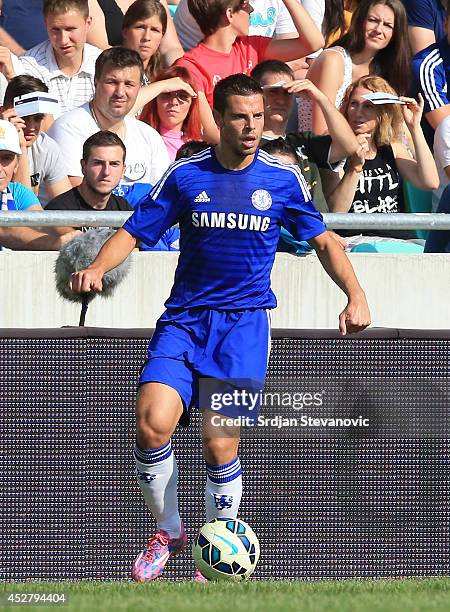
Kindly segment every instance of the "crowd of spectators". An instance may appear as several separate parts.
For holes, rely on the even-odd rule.
[[[299,165],[314,201],[321,212],[394,213],[414,210],[410,185],[430,204],[430,211],[450,211],[450,151],[450,9],[435,0],[109,0],[0,0],[0,188],[3,210],[132,210],[162,176],[171,162],[218,143],[218,132],[211,106],[215,84],[228,75],[241,72],[252,76],[263,87],[265,114],[262,148],[284,162]],[[47,231],[0,226],[0,247],[56,249],[79,231],[67,226]],[[343,231],[335,237],[346,250],[360,250],[361,245],[371,244],[370,250],[423,250],[424,245],[415,232],[399,234],[393,231],[358,234]],[[310,250],[283,231],[278,249],[298,254]],[[178,247],[178,228],[171,228],[154,248],[172,251]],[[444,232],[433,244],[445,251],[450,246]]]

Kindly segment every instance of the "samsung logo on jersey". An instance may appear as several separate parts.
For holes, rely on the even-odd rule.
[[[223,212],[192,212],[192,223],[194,227],[200,227],[221,228],[260,231],[264,232],[269,228],[270,222],[270,217],[264,217],[257,215],[231,212],[227,213]]]

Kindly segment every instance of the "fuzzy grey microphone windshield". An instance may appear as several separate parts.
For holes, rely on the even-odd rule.
[[[85,232],[73,239],[62,247],[55,264],[56,288],[61,297],[72,302],[77,302],[82,304],[79,326],[84,326],[85,317],[89,303],[95,298],[97,292],[78,293],[71,290],[69,283],[71,274],[84,269],[90,265],[107,239],[116,232],[109,228],[99,228]],[[104,298],[111,297],[116,287],[125,277],[129,271],[130,263],[128,258],[118,266],[105,274],[102,281],[103,289],[100,295]]]

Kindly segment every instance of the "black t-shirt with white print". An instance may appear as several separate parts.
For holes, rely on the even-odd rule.
[[[391,145],[384,145],[379,147],[375,158],[366,160],[356,189],[349,213],[362,213],[373,214],[380,213],[387,214],[405,212],[401,177],[398,171],[393,151]],[[390,230],[385,231],[379,230],[368,231],[364,230],[364,235],[407,239],[415,237],[415,233],[407,230]],[[353,231],[338,232],[346,236],[354,235],[359,232]]]

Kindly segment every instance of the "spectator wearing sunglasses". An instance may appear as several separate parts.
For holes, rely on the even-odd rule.
[[[145,107],[140,118],[159,132],[167,148],[170,160],[174,162],[178,149],[184,144],[192,140],[198,140],[202,138],[199,119],[198,99],[192,97],[187,91],[179,90],[171,92],[162,92]],[[173,66],[160,72],[154,81],[159,81],[177,77],[183,80],[194,88],[194,82],[188,70],[181,66]]]

